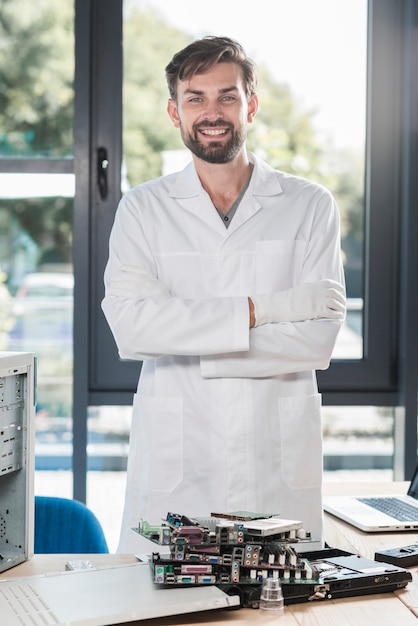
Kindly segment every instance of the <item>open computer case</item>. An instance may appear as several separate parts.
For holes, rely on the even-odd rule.
[[[29,559],[33,555],[34,527],[34,434],[36,363],[34,353],[4,352],[0,352],[0,573]]]

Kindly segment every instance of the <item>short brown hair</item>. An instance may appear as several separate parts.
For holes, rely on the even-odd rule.
[[[226,37],[207,36],[190,44],[175,54],[165,70],[170,97],[175,100],[177,93],[177,81],[186,80],[197,74],[203,73],[218,63],[235,63],[241,67],[247,97],[250,98],[255,92],[257,81],[257,70],[256,65],[252,59],[248,58],[243,48],[238,42]]]

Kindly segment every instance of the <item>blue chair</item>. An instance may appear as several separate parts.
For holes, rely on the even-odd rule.
[[[108,545],[100,523],[92,511],[84,504],[78,501],[65,498],[45,496],[35,496],[34,550],[34,554],[70,554],[109,553]]]

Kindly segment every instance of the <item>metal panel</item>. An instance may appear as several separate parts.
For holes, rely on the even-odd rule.
[[[418,334],[417,330],[418,306],[417,274],[418,262],[418,213],[416,209],[418,205],[418,78],[417,74],[418,60],[418,5],[416,0],[407,0],[404,4],[404,15],[403,52],[404,56],[402,93],[403,93],[402,135],[403,149],[401,236],[400,253],[400,278],[399,299],[401,311],[399,329],[399,374],[400,378],[399,393],[399,405],[403,407],[404,419],[404,427],[400,434],[400,441],[395,440],[396,450],[402,458],[406,480],[412,477],[417,461],[417,406],[418,384]]]
[[[101,391],[105,393],[132,391],[136,388],[141,363],[123,362],[119,359],[115,343],[101,309],[101,301],[104,295],[103,275],[108,256],[108,243],[116,209],[121,196],[122,134],[122,91],[123,69],[122,26],[122,3],[111,0],[92,1],[93,14],[92,43],[92,100],[94,104],[94,114],[92,118],[92,138],[90,155],[91,161],[91,245],[90,330],[89,334],[91,354],[89,387],[91,392]],[[107,195],[101,194],[98,182],[97,168],[98,150],[105,149],[109,160],[106,171],[107,179]]]
[[[89,213],[90,185],[89,147],[91,108],[90,70],[91,12],[91,4],[89,0],[76,0],[75,9],[75,74],[74,133],[74,165],[76,180],[76,191],[74,201],[73,240],[73,261],[75,281],[74,288],[74,318],[73,331],[74,357],[73,380],[73,497],[83,502],[86,502],[87,442],[88,371],[89,353],[88,339],[89,301],[89,264],[90,242],[89,231],[90,217]]]
[[[13,353],[1,352],[0,357],[0,572],[27,560],[33,553],[34,498],[33,493],[34,455],[35,376],[34,354],[30,353]]]

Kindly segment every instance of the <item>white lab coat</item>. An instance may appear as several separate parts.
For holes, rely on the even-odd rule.
[[[194,516],[208,516],[211,512],[246,511],[278,513],[286,518],[300,519],[316,539],[322,538],[322,429],[315,369],[327,369],[341,322],[328,320],[268,324],[249,330],[248,295],[284,290],[304,282],[328,278],[344,283],[339,236],[339,213],[331,194],[321,186],[274,170],[250,154],[254,167],[250,184],[227,230],[199,180],[192,163],[181,172],[149,182],[130,190],[120,202],[111,235],[109,259],[105,274],[106,291],[102,306],[122,358],[144,360],[133,408],[124,514],[118,552],[144,551],[139,535],[131,530],[143,518],[157,524],[169,511]]]

